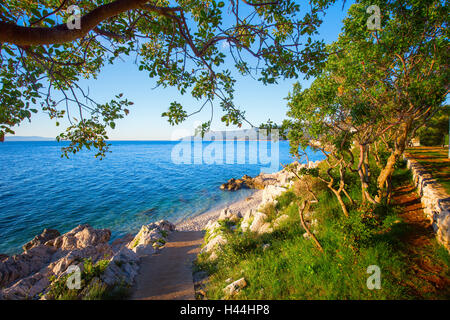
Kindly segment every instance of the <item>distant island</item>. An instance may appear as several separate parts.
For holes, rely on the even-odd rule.
[[[224,141],[228,140],[247,141],[258,140],[262,141],[271,140],[271,134],[266,135],[266,130],[256,128],[252,129],[233,130],[227,131],[209,131],[204,134],[203,139],[199,132],[193,136],[189,136],[181,138],[180,140],[193,140],[216,141]],[[280,136],[275,140],[286,140],[284,137]]]
[[[56,141],[56,139],[54,138],[47,137],[33,136],[5,136],[5,141]]]

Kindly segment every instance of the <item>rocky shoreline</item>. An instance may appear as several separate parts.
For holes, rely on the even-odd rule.
[[[109,244],[111,233],[109,229],[95,229],[88,225],[81,225],[60,236],[58,231],[46,229],[23,247],[23,253],[7,257],[3,257],[0,263],[0,299],[15,300],[27,299],[40,300],[58,298],[52,296],[50,292],[52,288],[59,279],[64,279],[73,272],[73,267],[79,267],[81,272],[85,272],[86,262],[94,266],[100,262],[105,266],[101,273],[96,275],[86,286],[95,285],[109,290],[121,286],[131,286],[138,272],[140,258],[157,252],[164,244],[169,233],[175,231],[175,226],[166,220],[142,226],[139,232],[134,236],[129,234]]]
[[[222,220],[241,220],[241,227],[259,233],[270,232],[274,227],[264,222],[264,214],[258,210],[288,189],[292,184],[293,174],[285,169],[272,174],[261,174],[253,179],[246,175],[241,179],[231,179],[221,188],[227,190],[236,190],[242,187],[258,189],[251,196],[220,209],[213,210],[175,225],[165,220],[143,225],[136,235],[129,234],[110,243],[111,232],[107,229],[95,229],[88,225],[81,225],[62,235],[57,230],[47,229],[24,245],[22,253],[12,256],[0,255],[0,299],[53,299],[52,289],[59,280],[65,280],[74,270],[68,267],[78,266],[83,273],[87,259],[92,265],[101,264],[105,266],[101,273],[83,285],[88,287],[92,284],[100,285],[109,290],[122,286],[131,287],[138,273],[141,258],[152,255],[163,248],[169,234],[175,231],[196,231],[205,230],[207,235],[201,253],[208,253],[213,260],[215,251],[225,240],[216,230]],[[310,164],[315,167],[319,162]]]
[[[234,191],[243,188],[257,189],[252,195],[242,200],[237,201],[227,206],[209,211],[193,218],[188,219],[177,224],[175,229],[182,231],[195,231],[206,230],[207,223],[218,221],[222,213],[226,210],[234,212],[247,212],[251,210],[257,210],[261,205],[266,203],[274,196],[278,196],[278,193],[282,191],[279,187],[285,191],[287,186],[294,175],[284,169],[280,171],[270,174],[261,174],[253,178],[245,174],[241,179],[231,179],[227,182],[221,185],[222,190]],[[315,167],[321,162],[319,161],[309,163],[310,168]],[[300,167],[304,167],[307,165],[295,163]]]

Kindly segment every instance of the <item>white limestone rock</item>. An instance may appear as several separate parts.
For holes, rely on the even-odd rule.
[[[256,212],[252,223],[249,229],[252,232],[258,232],[259,234],[259,230],[265,225],[265,220],[267,219],[267,215],[261,212]]]
[[[226,296],[233,296],[240,292],[243,288],[247,286],[247,284],[245,278],[240,278],[242,279],[237,280],[226,286],[223,290]]]
[[[227,242],[226,238],[222,235],[220,234],[215,237],[209,240],[209,242],[201,249],[200,253],[203,253],[212,251],[214,249],[218,249],[216,248],[226,244]]]

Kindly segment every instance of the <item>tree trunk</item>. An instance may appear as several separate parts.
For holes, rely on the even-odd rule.
[[[334,189],[331,187],[329,187],[335,195],[337,198],[343,212],[346,217],[349,217],[349,214],[345,204],[341,196],[340,191],[338,191]]]
[[[389,157],[385,166],[381,171],[377,181],[378,190],[378,194],[376,200],[379,203],[384,199],[389,196],[388,192],[390,192],[389,188],[385,189],[387,182],[391,177],[394,171],[394,167],[397,161],[403,154],[406,147],[408,134],[411,126],[411,121],[403,123],[400,126],[396,141],[395,142],[394,150]]]
[[[320,252],[323,252],[323,249],[321,245],[315,236],[309,229],[305,223],[303,214],[305,210],[308,211],[310,205],[308,200],[303,201],[301,208],[299,205],[299,214],[301,221],[302,226],[310,237],[311,237]]]
[[[368,164],[366,159],[367,157],[367,145],[363,145],[359,144],[360,152],[358,167],[358,172],[360,179],[361,184],[361,188],[362,202],[365,203],[367,199],[370,203],[375,203],[375,201],[369,193],[368,190],[368,181],[369,169]]]

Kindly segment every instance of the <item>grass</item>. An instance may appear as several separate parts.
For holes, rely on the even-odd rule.
[[[445,189],[448,194],[450,194],[450,160],[448,157],[448,148],[436,147],[415,147],[407,150],[407,153],[413,158],[419,162],[437,181]]]
[[[322,190],[318,196],[320,201],[310,209],[319,222],[315,233],[324,249],[323,254],[318,251],[311,240],[303,237],[304,231],[300,223],[296,198],[294,192],[288,192],[280,197],[275,209],[278,215],[287,214],[290,218],[271,234],[257,235],[249,232],[227,233],[228,243],[214,262],[209,262],[206,255],[200,255],[196,263],[198,269],[205,270],[211,275],[206,289],[207,299],[224,299],[223,289],[227,284],[225,280],[229,278],[236,280],[244,277],[248,285],[232,298],[239,299],[414,299],[431,297],[420,295],[419,290],[415,290],[414,285],[421,286],[411,271],[411,262],[406,254],[401,239],[409,232],[408,225],[400,219],[398,209],[392,206],[384,205],[361,208],[350,208],[350,218],[344,218],[334,197],[327,190]],[[381,289],[369,290],[366,283],[369,276],[367,270],[370,265],[378,265],[381,270]],[[443,265],[445,270],[449,271],[449,256],[447,251],[436,244],[429,253],[435,263]],[[410,179],[409,171],[403,167],[396,170],[393,184],[401,184]],[[447,291],[440,296],[433,296],[430,298],[449,298]],[[271,244],[268,249],[263,250],[263,244]],[[352,195],[358,193],[352,189]]]

